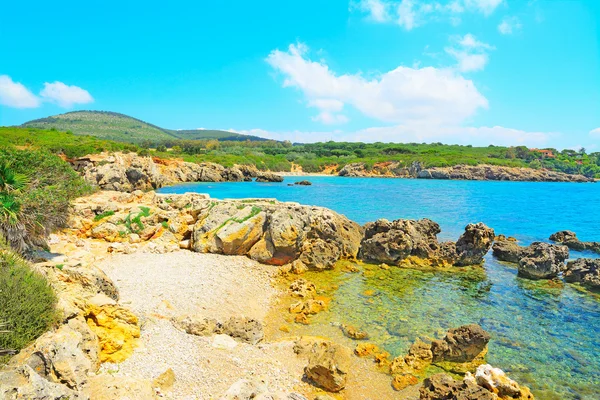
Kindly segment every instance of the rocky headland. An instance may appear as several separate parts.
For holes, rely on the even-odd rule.
[[[458,165],[450,167],[437,167],[425,168],[417,161],[406,167],[396,162],[377,163],[370,169],[363,163],[353,163],[345,165],[339,172],[338,176],[355,177],[391,177],[425,179],[458,180],[478,180],[511,181],[554,182],[594,182],[594,178],[588,178],[582,175],[569,174],[543,169],[497,166],[484,164],[475,166],[465,165]]]
[[[198,164],[179,160],[163,159],[139,156],[135,153],[103,153],[79,158],[71,161],[72,165],[89,182],[104,190],[113,190],[127,192],[131,192],[135,190],[153,190],[164,186],[187,182],[197,182],[250,181],[254,179],[260,182],[282,182],[284,178],[271,172],[260,171],[253,167],[244,165],[227,168],[221,165],[207,162]]]

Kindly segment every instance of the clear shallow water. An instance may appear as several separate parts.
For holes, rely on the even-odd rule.
[[[487,358],[490,363],[510,372],[511,376],[532,388],[540,399],[600,399],[600,297],[576,286],[554,281],[531,281],[518,278],[514,267],[497,261],[488,255],[483,269],[460,272],[429,272],[395,268],[383,270],[375,266],[362,266],[362,273],[327,272],[307,275],[332,298],[329,311],[315,316],[313,325],[292,327],[303,333],[338,335],[340,340],[345,340],[337,330],[331,328],[330,322],[353,324],[368,330],[372,341],[382,346],[394,356],[404,354],[416,337],[441,337],[447,328],[468,323],[479,323],[492,334]],[[600,184],[442,181],[364,178],[308,177],[314,186],[286,186],[300,178],[290,176],[282,183],[205,183],[180,185],[160,191],[180,193],[191,191],[208,193],[215,198],[265,197],[323,206],[333,209],[360,223],[382,218],[430,218],[442,225],[441,239],[456,239],[467,223],[482,221],[500,233],[515,236],[524,243],[546,239],[553,232],[564,229],[574,230],[582,240],[600,241]],[[572,252],[571,257],[594,256]]]

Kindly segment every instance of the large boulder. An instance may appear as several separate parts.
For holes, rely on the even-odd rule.
[[[458,363],[463,363],[472,361],[483,353],[487,352],[487,345],[490,339],[490,335],[477,324],[471,324],[455,328],[449,329],[445,337],[440,340],[434,340],[431,345],[432,358],[434,363],[439,362],[446,361]]]
[[[481,263],[484,257],[490,249],[494,240],[495,235],[494,230],[481,223],[470,224],[465,227],[465,232],[456,243],[456,249],[458,260],[454,263],[459,266],[470,265],[476,265]]]
[[[44,400],[64,400],[68,399],[75,400],[89,400],[89,396],[80,394],[78,391],[70,389],[65,385],[49,381],[36,372],[29,365],[25,364],[17,368],[0,371],[0,398],[4,400],[19,400],[23,399]]]
[[[519,246],[516,242],[507,240],[498,240],[493,243],[492,249],[494,257],[501,261],[513,263],[518,263],[520,259],[524,256],[527,247]]]
[[[581,258],[567,263],[566,271],[564,273],[564,277],[567,282],[579,283],[592,289],[600,290],[600,259],[591,259]]]
[[[466,374],[465,381],[474,382],[478,385],[498,395],[499,398],[504,399],[521,399],[519,400],[533,399],[533,396],[527,387],[521,387],[518,383],[511,379],[499,368],[495,368],[488,364],[485,364],[478,367],[474,377],[469,373]]]
[[[541,242],[533,242],[527,249],[523,257],[519,260],[518,269],[518,273],[520,276],[532,279],[546,279],[555,277],[566,268],[564,262],[569,256],[569,252],[567,246],[549,244]]]
[[[270,172],[259,171],[257,174],[256,182],[283,182],[283,177],[280,175]]]
[[[574,232],[567,230],[563,230],[565,231],[560,231],[553,234],[549,237],[550,240],[567,246],[570,249],[578,251],[592,251],[600,254],[600,242],[584,242],[578,239],[576,234]]]
[[[315,343],[309,353],[308,358],[308,364],[304,370],[307,377],[318,386],[330,392],[338,392],[345,387],[351,363],[351,354],[350,350],[342,346],[326,341],[319,343]]]
[[[361,244],[361,257],[364,261],[399,265],[404,261],[413,257],[430,261],[432,265],[452,265],[461,266],[481,264],[484,256],[489,250],[493,242],[495,232],[482,223],[466,225],[465,232],[456,243],[450,242],[438,243],[437,234],[441,232],[439,225],[430,219],[412,220],[400,220],[390,221],[381,219],[365,225],[365,235]]]
[[[299,260],[310,269],[319,270],[332,268],[339,259],[353,259],[357,256],[362,236],[362,230],[359,225],[328,209],[317,207],[303,206],[293,203],[283,203],[265,200],[221,201],[204,201],[191,207],[190,212],[197,215],[197,221],[193,228],[191,236],[191,246],[194,251],[227,254],[246,255],[260,262],[275,265],[283,265]]]

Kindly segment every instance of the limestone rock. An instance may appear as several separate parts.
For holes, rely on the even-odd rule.
[[[445,337],[440,340],[434,340],[431,345],[431,349],[433,357],[433,362],[447,361],[451,362],[460,363],[469,362],[473,360],[487,349],[487,345],[490,339],[490,335],[477,324],[466,325],[456,328],[449,329]]]
[[[600,253],[600,242],[584,242],[578,239],[576,234],[571,231],[566,230],[564,231],[560,231],[553,234],[549,237],[550,240],[565,245],[570,249],[578,251],[590,251]]]
[[[490,249],[494,240],[495,235],[494,230],[486,226],[482,223],[470,224],[465,228],[465,232],[456,243],[456,251],[459,259],[454,263],[459,266],[468,265],[476,265],[481,263],[485,255]]]
[[[218,323],[215,319],[195,317],[196,316],[184,316],[173,319],[173,323],[179,328],[183,330],[187,333],[199,336],[208,336],[214,334],[217,330]]]
[[[308,378],[317,385],[330,392],[338,392],[345,387],[348,373],[350,368],[350,351],[344,347],[330,342],[314,343],[308,358],[308,364],[305,368],[305,373]]]
[[[169,368],[152,381],[152,388],[157,388],[163,391],[169,390],[174,384],[176,380],[175,372],[170,368]]]
[[[419,381],[418,378],[413,375],[409,374],[406,374],[402,375],[395,375],[392,381],[392,386],[395,390],[399,391],[411,386],[418,384]]]
[[[262,340],[264,336],[263,326],[260,322],[254,319],[237,317],[233,317],[218,327],[218,332],[226,334],[241,341],[252,344],[256,344]]]
[[[313,298],[316,294],[316,287],[313,283],[301,278],[302,279],[298,279],[291,283],[290,287],[289,287],[291,295],[295,297],[306,298]]]
[[[491,392],[497,394],[502,399],[518,399],[522,400],[534,398],[528,388],[519,386],[519,384],[507,376],[503,371],[488,364],[485,364],[478,367],[475,373],[474,381],[480,386],[485,388]],[[473,379],[468,372],[465,380]]]
[[[399,356],[393,360],[390,366],[390,371],[393,375],[416,374],[422,373],[433,361],[433,356],[430,344],[425,343],[418,338],[411,346],[406,357]]]
[[[524,257],[519,260],[518,271],[519,275],[531,279],[544,279],[556,277],[559,273],[565,269],[564,261],[568,258],[569,252],[566,246],[553,245],[540,242],[533,242],[527,249]]]
[[[424,380],[422,388],[420,390],[420,400],[446,400],[450,399],[455,400],[497,400],[498,398],[495,394],[469,380],[459,381],[455,380],[450,376],[446,374],[436,374]]]
[[[518,263],[520,259],[524,256],[526,247],[520,246],[515,242],[507,240],[498,240],[492,245],[493,254],[498,260],[503,261],[514,263]]]
[[[150,381],[121,376],[116,376],[109,374],[102,374],[90,378],[90,383],[86,387],[83,392],[90,396],[90,400],[128,400],[139,399],[150,400],[157,399],[158,397]]]
[[[121,362],[130,356],[137,345],[137,340],[140,335],[140,330],[137,317],[128,310],[116,304],[116,302],[105,295],[99,294],[88,300],[85,316],[88,325],[94,333],[98,336],[100,344],[100,360],[103,362]]]
[[[564,273],[564,277],[567,282],[581,283],[584,286],[594,289],[600,289],[600,259],[589,259],[581,258],[567,263],[566,271]]]
[[[23,399],[40,400],[89,400],[89,397],[68,388],[67,386],[51,382],[41,376],[37,373],[28,365],[23,365],[15,369],[5,370],[0,373],[0,398],[4,400],[19,400]]]
[[[365,340],[369,338],[369,337],[368,333],[357,328],[353,326],[349,325],[342,324],[340,327],[344,335],[349,338],[356,340]]]

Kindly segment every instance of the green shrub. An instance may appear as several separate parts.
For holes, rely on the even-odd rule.
[[[94,219],[95,222],[99,221],[107,217],[114,215],[116,213],[113,211],[106,211],[102,213],[95,216]]]
[[[58,315],[55,309],[56,297],[44,277],[32,270],[25,260],[6,249],[0,249],[0,321],[4,324],[2,329],[9,332],[0,333],[0,349],[20,351],[47,330],[57,321]],[[0,365],[6,362],[10,356],[2,356],[0,360]]]

